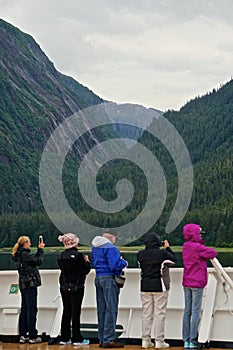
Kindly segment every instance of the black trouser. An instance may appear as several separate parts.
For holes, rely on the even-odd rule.
[[[67,341],[71,339],[71,320],[72,322],[72,342],[82,342],[83,338],[80,332],[80,321],[81,307],[84,294],[84,287],[77,290],[78,291],[69,292],[65,292],[60,290],[62,298],[63,306],[63,312],[61,326],[61,341]]]
[[[29,338],[32,339],[37,337],[36,321],[37,315],[37,287],[30,287],[21,290],[21,309],[19,319],[19,335],[22,336],[26,336],[29,332]]]

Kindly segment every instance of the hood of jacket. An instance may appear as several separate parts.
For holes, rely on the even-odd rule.
[[[197,242],[202,243],[203,241],[201,235],[201,229],[200,225],[191,223],[189,224],[188,224],[183,227],[183,231],[184,239],[187,241]]]
[[[96,247],[100,247],[108,243],[111,244],[113,244],[105,237],[101,236],[98,236],[94,237],[94,238],[91,243],[92,245],[92,246]]]
[[[155,233],[149,233],[146,237],[145,243],[146,247],[146,249],[149,249],[158,248],[162,246],[162,243],[160,237]]]

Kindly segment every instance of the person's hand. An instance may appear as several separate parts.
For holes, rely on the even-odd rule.
[[[90,262],[88,255],[84,255],[84,258],[85,262]]]
[[[166,248],[170,246],[169,242],[167,241],[169,240],[164,240],[164,247]]]
[[[39,248],[43,249],[45,245],[45,243],[44,242],[40,242],[38,245],[38,249]]]

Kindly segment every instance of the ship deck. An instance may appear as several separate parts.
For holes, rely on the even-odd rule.
[[[90,350],[99,350],[99,345],[97,344],[91,344],[87,346],[82,346],[62,345],[57,344],[55,345],[48,345],[48,343],[43,342],[45,343],[35,344],[30,344],[6,343],[0,343],[0,349],[3,350],[18,350],[16,349],[25,350],[60,350],[62,349],[67,350],[71,349]],[[123,349],[130,350],[140,350],[142,349],[140,345],[126,345]],[[170,350],[182,350],[185,348],[181,347],[170,347]],[[226,350],[223,348],[218,348],[218,350]],[[212,349],[211,347],[208,349]]]

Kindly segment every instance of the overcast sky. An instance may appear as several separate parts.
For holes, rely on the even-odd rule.
[[[23,31],[32,35],[42,49],[60,72],[71,76],[103,98],[120,103],[130,102],[162,110],[173,109],[177,110],[188,101],[196,96],[200,96],[225,83],[231,79],[233,67],[233,0],[227,0],[44,0],[0,0],[0,16]]]

